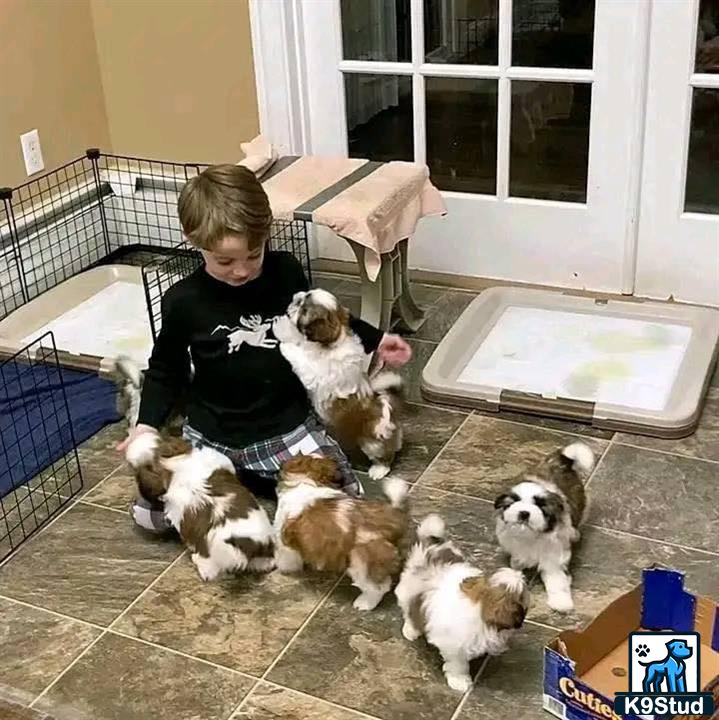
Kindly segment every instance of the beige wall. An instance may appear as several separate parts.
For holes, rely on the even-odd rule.
[[[184,161],[211,162],[235,161],[241,158],[239,142],[250,139],[258,132],[258,117],[251,47],[248,0],[91,0],[96,40],[113,149],[117,153]]]
[[[110,140],[93,33],[89,0],[0,0],[0,167],[0,186],[20,184],[27,179],[19,138],[21,133],[38,128],[46,168],[51,169],[80,155],[90,146],[110,147]]]

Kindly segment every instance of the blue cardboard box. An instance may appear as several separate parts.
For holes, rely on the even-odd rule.
[[[637,714],[619,715],[614,712],[615,694],[629,692],[629,635],[637,631],[685,633],[698,633],[701,663],[698,669],[702,692],[713,694],[715,710],[712,718],[719,718],[719,606],[716,601],[692,594],[684,588],[684,573],[671,569],[653,566],[642,571],[642,584],[614,601],[583,629],[563,631],[545,647],[543,706],[549,713],[565,720],[657,720],[692,720],[701,716],[683,714],[645,715]]]

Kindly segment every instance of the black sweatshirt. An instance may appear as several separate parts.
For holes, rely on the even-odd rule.
[[[290,253],[267,252],[260,277],[237,288],[212,278],[202,267],[170,288],[162,299],[162,326],[153,349],[144,381],[138,422],[158,428],[167,420],[178,396],[190,381],[190,351],[195,372],[189,390],[187,418],[189,424],[211,441],[238,448],[293,430],[305,420],[310,410],[310,403],[304,388],[280,352],[271,329],[273,318],[285,313],[294,293],[309,288],[300,263]],[[351,327],[361,340],[366,352],[372,353],[378,346],[384,333],[361,320],[352,318]]]

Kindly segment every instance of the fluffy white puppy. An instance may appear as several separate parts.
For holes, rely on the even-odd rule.
[[[449,687],[465,693],[471,686],[470,661],[485,654],[498,655],[506,651],[511,636],[523,624],[529,601],[529,594],[522,572],[503,567],[487,578],[480,569],[469,563],[458,548],[445,538],[445,524],[438,515],[429,515],[418,528],[418,541],[412,548],[395,593],[404,618],[403,636],[412,642],[424,634],[427,641],[438,649],[444,661],[443,669]]]
[[[573,545],[580,537],[579,528],[586,512],[586,497],[584,482],[595,466],[594,452],[585,444],[578,441],[548,456],[534,474],[529,475],[495,499],[497,540],[511,559],[511,565],[516,569],[538,568],[546,590],[548,607],[561,612],[570,611],[573,607],[569,569]]]

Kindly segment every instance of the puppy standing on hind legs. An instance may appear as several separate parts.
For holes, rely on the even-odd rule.
[[[430,515],[423,520],[418,530],[418,542],[413,546],[395,592],[404,620],[402,632],[406,640],[413,641],[422,635],[438,649],[444,661],[443,668],[449,687],[464,693],[472,686],[469,662],[485,654],[498,655],[506,650],[512,635],[523,623],[528,606],[529,594],[522,573],[508,568],[500,569],[488,578],[483,575],[481,570],[467,562],[461,552],[452,542],[447,540],[444,522],[438,515]]]
[[[528,475],[508,491],[495,499],[497,538],[502,548],[510,555],[512,567],[516,569],[538,568],[546,589],[548,606],[558,612],[572,611],[571,578],[568,568],[572,552],[572,545],[581,538],[579,528],[586,511],[586,497],[584,482],[595,466],[594,452],[584,443],[576,442],[548,456],[535,474]]]
[[[403,381],[396,373],[383,371],[369,379],[364,367],[366,356],[361,341],[350,328],[348,311],[340,305],[336,297],[321,288],[295,294],[286,314],[276,319],[273,326],[273,333],[280,342],[280,350],[307,391],[316,413],[345,451],[361,450],[370,460],[369,476],[377,481],[388,475],[396,454],[402,448],[402,430],[399,419]]]

